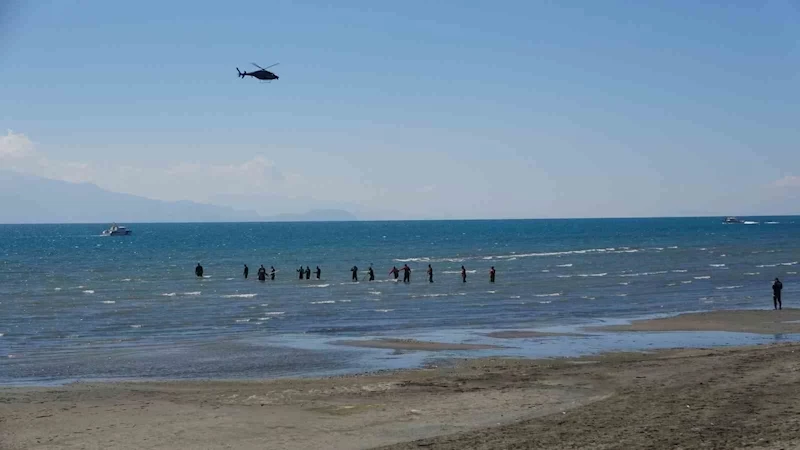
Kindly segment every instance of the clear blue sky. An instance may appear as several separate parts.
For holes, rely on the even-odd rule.
[[[186,198],[274,212],[270,208],[337,206],[399,217],[551,217],[800,212],[800,0],[704,2],[688,1],[403,1],[141,1],[124,3],[94,0],[46,2],[12,0],[0,25],[0,122],[5,150],[0,149],[0,167],[63,179],[94,182],[107,189],[169,200]],[[273,69],[282,78],[270,84],[236,78],[236,67],[250,69],[249,62],[281,64]]]

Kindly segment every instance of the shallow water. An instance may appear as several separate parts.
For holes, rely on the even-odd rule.
[[[784,302],[791,307],[800,256],[800,217],[754,218],[754,225],[723,225],[720,219],[667,219],[237,224],[137,224],[131,237],[99,237],[103,225],[0,225],[0,383],[88,378],[171,378],[309,375],[405,366],[423,356],[326,345],[331,340],[381,335],[427,337],[440,335],[479,339],[482,331],[501,328],[567,326],[609,318],[630,318],[652,314],[714,309],[771,307],[770,282],[777,276],[784,281]],[[648,346],[631,337],[593,337],[576,339],[502,340],[505,345],[520,346],[519,354],[546,356],[606,349],[611,341],[622,347]],[[406,263],[413,269],[410,285],[389,280],[388,269]],[[301,265],[322,268],[322,280],[297,280],[296,268]],[[278,269],[276,282],[254,280],[259,263]],[[638,333],[644,341],[662,343],[676,338]],[[349,282],[351,266],[359,266],[361,283]],[[202,262],[207,278],[198,279],[193,272],[195,263]],[[435,284],[426,283],[427,263],[435,268]],[[738,339],[702,334],[705,343]],[[376,269],[376,282],[364,281],[370,263]],[[497,283],[487,282],[490,265],[497,267]],[[240,277],[243,263],[249,263],[251,279]],[[467,284],[459,278],[462,263],[468,271]],[[704,344],[691,337],[691,346]]]

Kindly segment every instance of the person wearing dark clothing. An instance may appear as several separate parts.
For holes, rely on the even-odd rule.
[[[403,282],[406,283],[410,283],[410,276],[411,270],[407,264],[404,264],[403,269],[402,267],[403,273]]]
[[[495,282],[495,276],[496,272],[494,266],[492,266],[489,272],[490,276],[490,282],[493,283]]]
[[[310,266],[306,266],[305,272],[305,276],[307,280],[310,280],[311,278],[311,271]]]
[[[399,275],[399,270],[394,266],[389,273],[393,275],[394,280],[397,280]]]
[[[427,273],[429,281],[429,283],[433,283],[433,270],[431,265],[429,264],[427,269]]]
[[[465,268],[462,264],[461,268],[461,272],[462,282],[465,283],[466,283],[466,281],[467,273]]]
[[[258,280],[261,281],[265,281],[266,279],[266,270],[263,265],[261,265],[257,272]]]
[[[374,276],[374,271],[371,265],[368,270],[369,281],[374,281],[375,277]]]
[[[321,270],[319,266],[317,266],[316,269],[316,278],[318,281],[321,277]]]
[[[202,266],[198,263],[195,269],[195,273],[197,277],[203,277],[203,275],[204,271]]]
[[[297,271],[299,274],[299,279],[302,280],[304,279],[305,270],[301,265],[300,267]]]
[[[782,309],[781,292],[783,287],[781,281],[776,277],[772,286],[774,307],[776,309]]]
[[[275,280],[275,274],[276,270],[275,270],[274,266],[271,266],[270,277],[271,280]]]
[[[245,263],[243,274],[245,279],[247,279],[249,274],[249,269],[247,265]]]
[[[352,275],[352,280],[353,282],[357,282],[358,280],[358,270],[357,266],[353,266],[351,269]]]

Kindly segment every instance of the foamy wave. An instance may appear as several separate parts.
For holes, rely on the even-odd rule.
[[[61,287],[57,287],[53,289],[56,291],[61,291],[62,289]]]
[[[759,222],[753,221],[744,221],[743,224],[748,225],[752,225],[759,224]]]
[[[765,224],[778,224],[781,222],[773,221],[768,221],[770,222],[765,222]]]
[[[442,271],[443,274],[459,274],[461,273],[460,269],[459,271]],[[477,273],[477,270],[467,270],[466,273],[469,274],[473,274]]]
[[[334,304],[337,302],[333,300],[327,300],[329,301],[324,301],[310,302],[310,304]]]
[[[212,277],[209,275],[204,275],[202,278],[207,279]]]
[[[518,296],[511,296],[508,298],[515,299],[519,299],[522,297],[520,296],[516,295]]]
[[[777,264],[762,264],[764,265],[759,265],[755,267],[761,268],[765,268],[776,267],[779,265]]]
[[[666,248],[670,249],[677,249],[680,247],[676,246],[670,246]]]
[[[271,320],[271,318],[269,317],[261,317],[257,319],[257,320],[261,322],[269,320]]]
[[[557,275],[558,278],[571,278],[574,276],[572,275]]]
[[[129,282],[133,280],[129,278],[125,278],[127,279],[122,279],[119,281],[124,282]]]
[[[557,297],[562,295],[562,293],[552,293],[550,294],[541,294],[533,295],[536,297]]]
[[[735,285],[733,286],[726,286],[716,287],[714,288],[718,290],[735,289],[743,287],[742,285]]]
[[[681,284],[691,284],[692,282],[692,280],[689,280],[685,281],[681,281]]]
[[[226,278],[226,281],[230,281],[235,279],[231,277],[232,278]]]
[[[201,292],[199,291],[195,291],[193,292],[186,292],[181,295],[191,296],[194,296],[201,295]]]
[[[621,285],[628,285],[631,283],[629,282],[621,282],[617,284]]]
[[[162,296],[171,297],[175,296],[177,294],[174,292],[170,293],[163,293],[161,294]]]
[[[134,324],[129,326],[132,328],[140,328],[143,326],[140,324]]]
[[[595,299],[595,297],[589,296],[581,296],[582,299],[593,300]]]
[[[717,268],[724,267],[727,265],[725,264],[709,264],[709,266]]]
[[[487,293],[490,294],[494,294],[498,291],[491,290],[489,291],[485,292]]]
[[[115,304],[116,302],[112,300],[104,300],[106,301],[102,301],[101,303],[106,304]]]
[[[264,315],[269,316],[277,316],[285,314],[285,312],[275,311],[277,312],[267,312],[263,313]]]
[[[582,277],[603,277],[607,275],[607,273],[595,273],[593,274],[580,274],[577,276]]]
[[[382,295],[382,292],[378,291],[368,291],[368,294],[375,295]]]
[[[673,269],[675,270],[671,270],[671,272],[676,273],[685,273],[689,271],[685,269]]]
[[[557,265],[557,267],[571,267],[574,265],[570,263],[571,264],[565,264]]]
[[[344,300],[339,300],[340,303],[349,303],[352,301],[348,299],[342,299]]]
[[[93,290],[83,290],[82,292],[85,294],[93,294],[96,292]]]
[[[247,318],[243,319],[236,319],[235,322],[238,323],[245,323],[250,322],[251,319],[250,318]]]
[[[258,295],[257,293],[250,293],[246,294],[234,294],[220,296],[223,298],[252,298]]]
[[[623,294],[619,294],[616,296],[621,297],[626,297],[629,295],[626,293],[621,293]]]
[[[543,273],[548,273],[551,271],[549,270],[545,269],[540,271]]]
[[[547,300],[549,301],[540,301],[537,303],[542,304],[549,304],[553,302],[551,301]]]
[[[786,273],[790,275],[795,275],[798,273],[795,271],[787,271]]]
[[[377,309],[373,311],[375,312],[379,312],[386,313],[394,311],[394,309]]]
[[[796,265],[799,263],[796,261],[792,262],[784,263],[780,263],[780,265],[787,266],[791,266]]]
[[[668,272],[666,271],[656,271],[652,272],[648,272],[632,273],[621,274],[618,276],[623,277],[631,277],[648,276],[653,275],[664,274]]]
[[[760,275],[760,272],[747,272],[743,274],[746,275],[751,276]]]
[[[696,279],[694,280],[700,280],[709,279],[712,277],[710,276],[697,276],[692,278]]]
[[[310,285],[306,287],[313,288],[325,288],[330,286],[330,284],[321,284],[317,285]]]
[[[672,286],[676,286],[678,284],[676,283],[668,283],[667,286],[672,287]]]

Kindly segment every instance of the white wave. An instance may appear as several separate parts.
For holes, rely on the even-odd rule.
[[[379,291],[368,291],[368,294],[375,295],[381,295],[383,294]]]
[[[261,322],[269,320],[271,320],[271,317],[261,317],[257,319],[257,320]]]
[[[626,297],[629,295],[626,293],[621,293],[623,294],[619,294],[616,296],[621,297]]]
[[[617,284],[621,285],[628,285],[631,283],[629,282],[621,282]]]
[[[727,265],[725,264],[709,264],[709,266],[718,268],[720,267],[724,267]]]
[[[768,221],[770,222],[765,222],[765,224],[778,224],[781,222],[773,221]]]
[[[557,275],[558,278],[571,278],[574,276],[572,275]]]
[[[56,291],[61,291],[62,289],[61,287],[57,287],[53,289]]]
[[[285,314],[285,312],[277,311],[275,312],[264,312],[263,314],[267,316],[277,316]]]
[[[558,267],[571,267],[574,265],[570,263],[571,264],[562,264],[556,266]]]
[[[223,298],[252,298],[258,295],[257,293],[250,293],[246,294],[232,294],[220,296]]]
[[[129,326],[132,328],[140,328],[143,326],[140,324],[134,324]]]
[[[748,225],[760,224],[758,223],[760,222],[753,221],[744,221],[743,224]]]
[[[607,275],[607,273],[594,273],[592,274],[580,274],[577,276],[582,277],[603,277]]]
[[[485,292],[487,293],[490,294],[494,294],[498,291],[491,290],[489,291]]]
[[[250,322],[251,319],[250,318],[247,318],[243,319],[236,319],[235,322],[238,323],[245,323]]]
[[[106,301],[102,301],[101,303],[106,304],[115,304],[116,302],[112,300],[104,300]]]
[[[633,273],[621,274],[618,276],[623,277],[634,277],[645,276],[663,274],[667,273],[667,271],[655,271],[653,272],[647,272]]]
[[[544,273],[548,273],[551,271],[549,270],[545,269],[540,272]]]
[[[681,281],[682,284],[691,284],[692,282],[692,280],[689,280],[685,281]]]
[[[718,290],[735,289],[743,287],[742,285],[735,285],[733,286],[726,286],[716,287],[714,288]]]
[[[96,292],[93,290],[83,290],[82,292],[85,294],[93,294]]]
[[[520,296],[511,296],[508,298],[515,299],[519,299],[522,297]]]
[[[582,299],[593,300],[595,299],[595,297],[589,296],[581,296]]]
[[[541,294],[533,295],[536,297],[557,297],[562,295],[562,293],[552,293],[550,294]]]
[[[263,303],[265,304],[261,304],[260,306],[265,307],[269,306],[269,303]]]
[[[492,260],[493,258],[493,256],[487,256],[489,257],[484,257],[481,259],[486,260]]]
[[[204,275],[202,278],[207,279],[212,277],[209,275]]]
[[[670,286],[675,286],[678,284],[676,283],[668,283],[667,286],[672,287]]]
[[[234,278],[226,278],[226,281],[230,281],[235,279]]]
[[[515,257],[511,258],[510,258],[505,261],[514,261],[518,259]]]
[[[340,303],[349,303],[352,301],[348,299],[343,299],[345,300],[339,300]]]
[[[779,265],[777,264],[763,264],[765,265],[761,265],[755,266],[758,268],[776,267]]]
[[[0,333],[0,337],[3,337],[4,335],[4,333]]]
[[[784,263],[780,263],[780,265],[787,266],[791,266],[796,265],[799,263],[796,261],[792,262]]]
[[[656,247],[652,249],[658,251],[662,251],[665,249],[662,247]]]
[[[710,276],[695,276],[697,277],[692,277],[696,280],[710,279],[712,277]]]
[[[171,297],[175,296],[177,294],[174,292],[170,293],[163,293],[161,294],[162,296]]]
[[[537,303],[544,304],[549,304],[553,302],[551,301],[547,300],[549,301],[540,301]]]
[[[685,269],[674,269],[676,270],[671,270],[671,272],[676,273],[685,273],[689,271]]]
[[[125,278],[127,279],[122,279],[119,281],[124,282],[129,282],[133,280],[129,278]]]
[[[317,285],[310,285],[306,287],[313,288],[325,288],[330,286],[330,284],[321,284]]]
[[[186,292],[181,295],[190,296],[194,296],[201,295],[201,292],[199,291],[195,291],[191,292]]]
[[[333,300],[327,300],[329,301],[324,301],[310,302],[310,304],[333,304],[337,302]]]
[[[440,273],[447,274],[461,274],[461,273],[460,269],[459,271],[443,271]],[[469,274],[473,274],[477,273],[477,270],[467,270],[466,273]]]
[[[786,274],[792,275],[796,275],[798,273],[794,271],[787,271]]]
[[[752,276],[758,275],[761,273],[759,272],[747,272],[743,274],[745,275]]]
[[[450,295],[448,294],[442,293],[440,294],[429,294],[417,295],[413,295],[412,298],[425,298],[442,297]]]
[[[677,249],[680,247],[676,246],[670,246],[666,248],[670,249]]]
[[[377,309],[373,311],[376,312],[381,312],[386,313],[394,311],[394,309]]]

